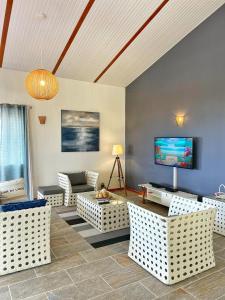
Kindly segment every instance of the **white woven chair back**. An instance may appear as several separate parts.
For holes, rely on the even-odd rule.
[[[168,214],[169,216],[180,215],[188,214],[199,211],[208,209],[211,206],[193,200],[181,197],[175,197],[173,198],[172,198],[169,209],[169,213]]]

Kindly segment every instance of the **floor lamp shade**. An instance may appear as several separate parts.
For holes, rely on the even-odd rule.
[[[119,144],[115,145],[113,145],[112,154],[113,155],[118,156],[123,154],[123,146]]]
[[[56,78],[50,71],[43,69],[37,69],[28,74],[26,78],[25,84],[27,91],[31,97],[32,97],[38,100],[49,100],[56,96],[56,93],[57,95],[59,89],[58,82]]]

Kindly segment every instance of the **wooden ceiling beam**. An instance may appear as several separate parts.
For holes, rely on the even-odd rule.
[[[58,60],[52,72],[54,74],[56,73],[61,63],[70,47],[74,40],[82,25],[90,10],[95,1],[96,0],[89,0],[89,1],[84,10],[73,31],[67,43]]]
[[[5,51],[6,44],[8,31],[10,20],[13,3],[13,0],[7,0],[6,8],[5,13],[4,21],[3,26],[1,39],[0,50],[0,68],[2,68],[4,55]]]
[[[159,13],[169,1],[170,0],[164,0],[150,16],[144,23],[137,31],[129,40],[114,57],[101,73],[100,73],[94,81],[94,83],[98,82],[98,81],[108,70],[123,53],[134,41],[140,34],[149,24]]]

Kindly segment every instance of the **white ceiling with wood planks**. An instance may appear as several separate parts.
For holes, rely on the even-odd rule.
[[[56,75],[60,77],[119,86],[127,86],[208,17],[224,4],[225,0],[110,0],[0,0],[0,36],[7,35],[5,45],[2,38],[0,52],[3,56],[2,68],[24,71],[29,71],[42,67],[53,71],[61,55],[61,58],[56,69]],[[7,1],[11,2],[11,13],[7,33],[5,30],[7,23],[4,27],[6,7]],[[46,14],[47,18],[42,20],[36,16],[41,13]],[[150,20],[137,35],[137,32],[149,18]],[[70,39],[75,28],[76,34]]]

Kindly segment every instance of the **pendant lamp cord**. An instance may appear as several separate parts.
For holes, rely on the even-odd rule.
[[[41,48],[41,69],[43,69],[43,48]]]

